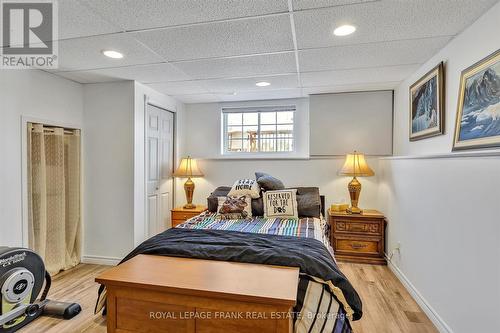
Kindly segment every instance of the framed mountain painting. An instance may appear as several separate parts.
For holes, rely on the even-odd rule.
[[[461,75],[455,132],[453,150],[479,148],[500,147],[500,49],[496,52],[468,68],[463,71]]]
[[[410,99],[410,130],[409,137],[410,141],[414,141],[444,133],[444,74],[443,63],[441,62],[411,86],[409,91]]]

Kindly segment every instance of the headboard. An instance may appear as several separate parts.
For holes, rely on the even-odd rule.
[[[324,195],[320,195],[320,204],[321,202],[320,210],[323,217],[326,218],[326,214],[325,201],[325,197]]]

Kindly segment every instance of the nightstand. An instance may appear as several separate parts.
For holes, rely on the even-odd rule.
[[[192,209],[188,209],[181,207],[177,207],[171,210],[171,215],[172,227],[174,227],[182,223],[191,218],[200,214],[206,210],[207,210],[207,207],[202,205],[196,205],[196,207]]]
[[[344,212],[334,212],[328,211],[329,219],[329,223],[331,227],[331,244],[334,250],[335,258],[340,261],[345,261],[358,263],[379,264],[386,264],[386,260],[384,255],[385,247],[385,231],[386,221],[383,214],[375,210],[363,210],[363,214],[351,214]]]

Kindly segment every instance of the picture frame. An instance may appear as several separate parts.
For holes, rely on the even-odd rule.
[[[442,61],[413,84],[409,87],[409,141],[415,141],[435,136],[444,134],[445,123],[444,100],[444,63]]]
[[[468,149],[487,148],[493,148],[500,147],[500,49],[479,61],[462,71],[460,79],[460,84],[458,97],[454,139],[452,151]]]

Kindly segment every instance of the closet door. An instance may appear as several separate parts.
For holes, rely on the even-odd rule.
[[[147,191],[147,220],[148,236],[153,236],[163,231],[171,226],[170,211],[172,207],[173,197],[173,164],[174,118],[173,113],[148,104],[147,106],[146,157]]]

